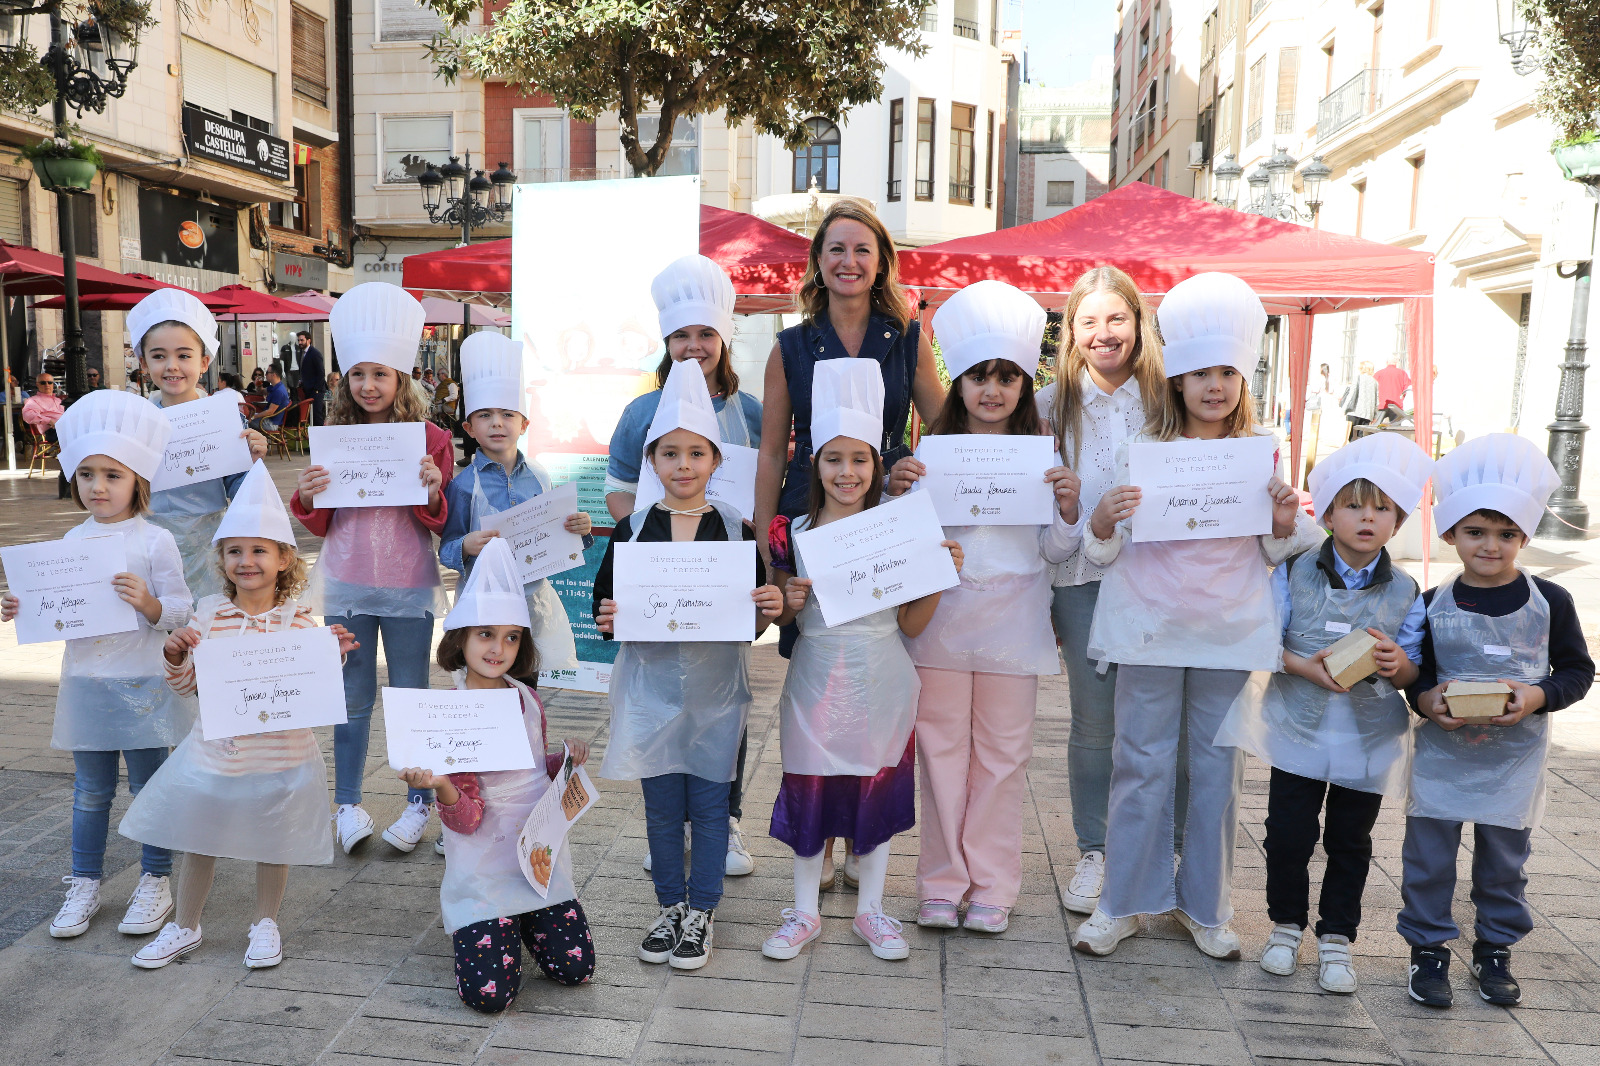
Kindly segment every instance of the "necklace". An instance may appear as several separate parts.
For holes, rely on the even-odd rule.
[[[663,501],[658,501],[656,506],[672,515],[683,516],[698,516],[703,515],[711,509],[711,505],[708,503],[696,508],[692,509],[681,510],[670,507]]]

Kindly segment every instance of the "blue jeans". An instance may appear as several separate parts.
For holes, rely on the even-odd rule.
[[[73,876],[101,880],[103,876],[111,807],[117,791],[119,755],[126,761],[130,793],[136,796],[169,755],[169,748],[159,747],[122,751],[73,751],[75,773],[71,847]],[[172,853],[167,849],[142,844],[141,865],[143,873],[159,876],[170,876],[172,868]]]
[[[694,909],[711,910],[721,901],[729,830],[728,821],[729,783],[715,782],[688,774],[676,773],[642,779],[652,876],[659,904],[665,908],[687,900]],[[690,867],[685,884],[683,822],[693,823]]]
[[[326,616],[326,625],[341,624],[352,633],[361,646],[348,654],[343,670],[348,723],[334,727],[335,799],[338,804],[360,804],[364,771],[367,757],[371,716],[377,693],[377,643],[381,631],[390,687],[427,689],[434,617],[430,614],[423,617],[381,617],[370,615]],[[432,803],[433,790],[408,789],[408,801],[419,799]]]

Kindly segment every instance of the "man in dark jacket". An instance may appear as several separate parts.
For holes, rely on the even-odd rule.
[[[311,334],[306,331],[298,331],[295,340],[299,364],[300,381],[299,386],[303,393],[313,398],[313,425],[325,425],[325,403],[327,391],[326,372],[322,353],[311,342]]]

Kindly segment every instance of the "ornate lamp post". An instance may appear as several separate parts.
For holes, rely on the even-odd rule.
[[[1236,205],[1238,196],[1238,184],[1244,169],[1237,163],[1235,155],[1231,152],[1223,155],[1220,162],[1213,167],[1213,176],[1215,185],[1214,200],[1222,206],[1232,208]]]
[[[1525,76],[1538,69],[1539,64],[1536,56],[1527,51],[1537,37],[1537,31],[1531,27],[1525,14],[1522,10],[1523,0],[1496,0],[1498,38],[1510,48],[1512,68],[1517,74]]]
[[[465,164],[455,155],[444,165],[436,170],[431,164],[418,180],[429,221],[438,224],[459,226],[461,238],[458,247],[470,245],[473,230],[491,224],[503,222],[512,211],[512,190],[517,177],[504,162],[487,178],[482,170],[471,171],[470,153],[465,153]],[[470,307],[463,305],[462,336],[464,340],[470,325]]]

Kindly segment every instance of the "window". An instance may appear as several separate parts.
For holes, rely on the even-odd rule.
[[[381,179],[384,184],[413,183],[431,164],[436,168],[444,164],[449,156],[452,136],[451,115],[388,117],[380,119],[383,168]]]
[[[1115,184],[1118,168],[1118,138],[1112,137],[1109,143],[1108,176],[1108,184]]]
[[[934,151],[934,135],[936,116],[935,100],[927,98],[918,98],[915,192],[916,199],[932,201],[933,197]]]
[[[1265,61],[1267,57],[1262,56],[1251,65],[1249,73],[1247,128],[1244,140],[1245,145],[1251,144],[1262,136],[1264,99]]]
[[[1140,29],[1138,47],[1138,69],[1141,73],[1147,66],[1150,54],[1150,25],[1147,21]]]
[[[422,5],[419,0],[378,0],[378,29],[377,38],[379,42],[427,42],[446,29],[442,20],[430,9]]]
[[[1293,132],[1295,107],[1298,84],[1299,48],[1291,46],[1279,49],[1275,134],[1286,135]]]
[[[980,31],[977,19],[977,0],[955,0],[955,16],[953,22],[954,35],[976,41],[980,40]]]
[[[520,181],[539,183],[568,180],[567,116],[560,109],[518,109],[514,113],[517,130],[517,139],[514,145],[514,165]]]
[[[1415,230],[1419,228],[1419,215],[1425,158],[1425,154],[1420,154],[1410,160],[1412,171],[1411,195],[1410,199],[1408,229]]]
[[[326,38],[326,21],[296,5],[292,5],[292,88],[295,93],[321,106],[327,106],[328,90]]]
[[[920,29],[929,32],[936,32],[939,27],[939,16],[937,0],[930,0],[922,9],[921,16]]]
[[[1169,64],[1164,70],[1162,75],[1161,86],[1162,105],[1161,116],[1164,121],[1168,117],[1171,100],[1171,68]]]
[[[276,202],[268,204],[268,220],[271,225],[301,233],[308,232],[309,213],[307,200],[308,176],[308,166],[297,164],[292,167],[295,187],[295,199],[290,202]]]
[[[277,114],[275,78],[273,73],[185,35],[180,41],[183,99],[186,104],[269,134],[274,132],[273,123]]]
[[[25,213],[24,183],[17,181],[0,179],[0,238],[15,244],[26,244],[24,221]]]
[[[1145,120],[1148,139],[1153,146],[1156,136],[1157,85],[1152,83],[1148,92]]]
[[[1120,65],[1113,70],[1112,89],[1112,108],[1114,112],[1120,104],[1121,88],[1122,79]]]
[[[949,188],[949,200],[954,203],[972,204],[974,200],[975,154],[975,109],[972,105],[954,104],[951,113],[950,143],[952,172]]]
[[[1156,43],[1156,47],[1159,48],[1160,38],[1162,32],[1161,19],[1161,3],[1157,0],[1153,7],[1151,22],[1152,38]]]
[[[1051,180],[1046,182],[1046,205],[1070,207],[1075,204],[1075,181],[1069,180]]]
[[[997,46],[999,35],[1000,7],[1002,0],[990,0],[990,29],[989,42],[991,46]]]
[[[1367,183],[1363,181],[1353,185],[1357,196],[1354,235],[1358,237],[1363,236],[1365,208],[1367,189]]]
[[[904,137],[904,99],[895,99],[890,102],[890,119],[887,188],[886,200],[891,201],[901,200],[900,162]]]
[[[699,116],[680,116],[675,121],[671,144],[660,167],[656,172],[656,176],[680,176],[700,173],[698,149]],[[639,141],[646,149],[654,143],[659,127],[659,113],[638,115]]]
[[[839,187],[840,131],[836,125],[824,118],[816,117],[807,120],[806,125],[811,133],[810,145],[794,153],[793,192],[806,192],[814,182],[819,192],[838,193]]]
[[[987,114],[987,122],[985,184],[985,197],[984,204],[986,208],[992,207],[995,182],[995,144],[996,131],[995,112],[991,110]]]
[[[1218,154],[1230,151],[1233,145],[1233,86],[1223,89],[1218,99],[1217,111],[1216,140]]]

